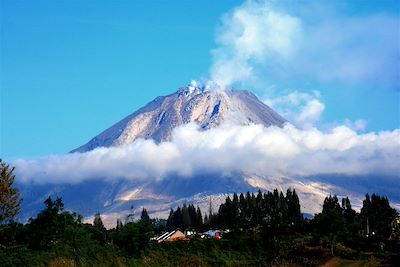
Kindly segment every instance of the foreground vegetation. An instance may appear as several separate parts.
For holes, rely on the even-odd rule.
[[[388,199],[375,194],[366,196],[360,213],[353,211],[349,198],[343,198],[341,204],[336,196],[330,196],[325,199],[322,211],[312,219],[304,219],[300,211],[300,203],[295,190],[287,190],[286,194],[276,191],[241,194],[228,197],[215,213],[210,209],[204,219],[199,208],[186,204],[171,211],[168,220],[151,219],[144,208],[139,220],[134,220],[132,214],[127,216],[125,221],[118,220],[115,228],[107,230],[103,224],[100,214],[96,214],[93,224],[82,223],[82,216],[65,210],[61,197],[54,200],[48,198],[44,203],[45,207],[36,217],[23,224],[12,220],[19,208],[18,191],[7,191],[13,200],[2,201],[7,194],[0,194],[0,266],[283,266],[320,266],[327,262],[331,266],[395,266],[400,260],[400,239],[399,216],[395,209],[390,207]],[[154,243],[150,242],[150,237],[172,229],[193,230],[199,232],[211,229],[231,229],[222,239],[205,239],[195,236],[189,241]],[[2,183],[0,189],[4,192],[12,187],[13,177],[11,168],[2,169]]]
[[[221,266],[269,266],[273,265],[306,266],[318,266],[336,256],[358,262],[375,262],[377,266],[385,265],[390,266],[400,261],[399,251],[400,246],[398,226],[393,223],[397,213],[389,205],[386,198],[375,195],[367,196],[361,214],[352,210],[347,199],[343,200],[344,206],[339,205],[336,196],[326,198],[322,212],[311,220],[303,219],[297,208],[295,213],[283,212],[290,210],[283,200],[295,192],[289,190],[285,198],[280,192],[273,216],[266,213],[260,213],[260,219],[255,216],[262,208],[256,209],[247,216],[239,209],[238,213],[227,212],[229,205],[234,205],[230,198],[221,206],[218,213],[214,214],[201,225],[201,229],[216,228],[232,223],[232,231],[223,236],[222,240],[193,238],[189,241],[166,242],[155,244],[150,243],[150,237],[166,229],[162,221],[150,219],[144,209],[140,220],[125,223],[119,222],[118,227],[110,230],[105,229],[98,214],[95,218],[94,224],[84,224],[80,215],[63,210],[62,199],[53,200],[49,198],[45,201],[45,209],[26,224],[11,222],[0,227],[0,266]],[[364,214],[368,214],[369,236],[364,228]],[[254,202],[257,208],[257,195],[248,194]],[[266,197],[276,195],[276,191],[265,195]],[[259,196],[260,203],[264,198]],[[192,229],[188,223],[187,229]]]

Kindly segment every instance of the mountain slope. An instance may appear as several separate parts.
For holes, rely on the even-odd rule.
[[[43,202],[48,196],[62,197],[68,209],[73,210],[87,217],[87,222],[93,222],[91,216],[100,211],[107,226],[114,227],[117,218],[123,218],[134,208],[137,215],[144,206],[153,217],[167,217],[170,209],[187,202],[201,206],[203,212],[208,210],[211,198],[215,209],[229,193],[278,189],[284,191],[288,188],[295,188],[301,199],[303,212],[312,213],[318,212],[325,196],[333,193],[343,196],[347,195],[355,199],[354,207],[361,206],[363,194],[367,192],[379,192],[385,194],[400,207],[398,176],[373,178],[366,176],[317,175],[313,177],[302,177],[269,176],[248,172],[221,172],[202,169],[189,177],[173,173],[167,174],[161,179],[138,180],[120,179],[116,177],[94,177],[79,183],[42,184],[24,183],[19,185],[24,199],[21,218],[24,221],[33,216],[43,207]],[[262,102],[253,94],[247,91],[225,90],[211,90],[193,83],[170,95],[156,98],[145,106],[120,121],[72,152],[87,152],[99,147],[107,147],[128,145],[139,138],[154,139],[157,143],[171,140],[173,129],[178,126],[193,122],[198,124],[200,128],[205,130],[217,127],[222,124],[242,125],[259,124],[266,126],[281,126],[287,121]]]
[[[86,152],[94,149],[98,147],[105,147],[127,145],[139,138],[152,139],[158,142],[167,141],[171,140],[173,129],[178,126],[192,122],[199,124],[202,129],[207,129],[216,127],[222,123],[229,123],[235,125],[261,124],[268,127],[272,125],[281,126],[287,121],[258,99],[255,95],[248,91],[230,90],[209,90],[203,86],[199,86],[193,81],[191,85],[181,88],[173,94],[166,96],[158,97],[143,107],[104,131],[92,139],[86,144],[70,152]]]

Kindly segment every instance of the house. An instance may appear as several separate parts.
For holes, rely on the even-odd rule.
[[[152,240],[159,243],[161,242],[170,241],[185,240],[189,240],[189,238],[179,230],[175,230],[171,231],[164,233],[161,235],[157,237],[152,238]]]
[[[201,236],[201,238],[210,238],[221,239],[223,232],[224,231],[218,230],[210,230],[206,232],[204,232]]]

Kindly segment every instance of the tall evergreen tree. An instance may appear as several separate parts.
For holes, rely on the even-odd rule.
[[[167,221],[167,226],[166,224],[167,230],[172,230],[174,227],[174,212],[172,208],[171,208]]]
[[[144,208],[143,207],[141,215],[141,219],[139,220],[149,222],[150,220],[150,218],[146,209]]]
[[[13,187],[13,184],[15,180],[15,176],[13,173],[16,167],[11,167],[0,159],[0,224],[11,222],[20,211],[20,207],[22,200],[20,197],[19,190]]]
[[[123,223],[122,223],[121,219],[117,218],[119,219],[117,219],[116,230],[120,231],[123,227]]]
[[[329,197],[326,197],[323,204],[323,208],[322,213],[325,213],[329,211],[333,210],[340,214],[342,214],[343,209],[342,208],[339,203],[338,199],[336,195],[333,196],[329,195]]]
[[[228,216],[227,207],[227,199],[226,202],[221,204],[218,210],[218,215],[217,213],[218,221],[218,227],[221,228],[226,228],[227,226]]]
[[[356,215],[356,213],[354,209],[353,211],[349,198],[347,197],[342,199],[342,207],[343,215],[347,223],[353,223],[355,219]]]
[[[188,208],[185,202],[182,208],[182,224],[181,226],[182,230],[185,230],[189,229],[191,223],[190,221],[190,217]]]
[[[180,206],[179,205],[177,209],[174,213],[173,220],[173,224],[174,228],[178,228],[182,229],[183,227],[183,225],[182,210]]]
[[[392,231],[391,224],[398,214],[396,210],[389,206],[389,200],[385,197],[374,194],[372,194],[371,199],[367,193],[366,198],[363,202],[363,206],[361,210],[361,214],[366,233],[369,235],[373,235],[378,237],[382,239],[386,239],[390,236]]]
[[[300,202],[297,194],[295,190],[292,191],[288,188],[286,197],[287,201],[288,211],[288,219],[290,224],[297,228],[298,227],[300,226],[303,219],[303,217],[301,213]]]
[[[190,229],[194,229],[196,224],[197,219],[197,215],[196,210],[193,204],[192,204],[188,206],[188,210],[190,222]]]
[[[101,218],[101,216],[99,212],[98,211],[95,215],[94,219],[93,224],[96,228],[100,230],[104,230],[105,228]]]
[[[201,211],[199,207],[200,206],[197,206],[196,213],[196,219],[195,230],[197,231],[201,231],[203,226],[203,220]]]
[[[323,209],[320,214],[316,214],[315,219],[317,227],[318,232],[323,235],[328,236],[330,241],[331,254],[334,256],[334,248],[336,241],[338,235],[345,232],[346,228],[346,223],[343,216],[343,210],[339,203],[338,199],[336,195],[333,196],[329,195],[329,197],[326,197],[323,204]]]

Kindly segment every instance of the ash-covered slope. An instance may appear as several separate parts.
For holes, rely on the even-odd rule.
[[[258,99],[255,95],[248,91],[234,90],[209,90],[204,86],[199,86],[196,82],[192,82],[191,84],[168,96],[158,97],[143,107],[104,131],[95,137],[86,144],[70,152],[84,152],[92,150],[98,147],[120,146],[130,144],[139,138],[152,139],[157,142],[168,141],[172,139],[172,132],[175,127],[192,122],[199,124],[202,129],[214,128],[224,122],[236,125],[261,124],[267,126],[281,126],[287,121]]]

